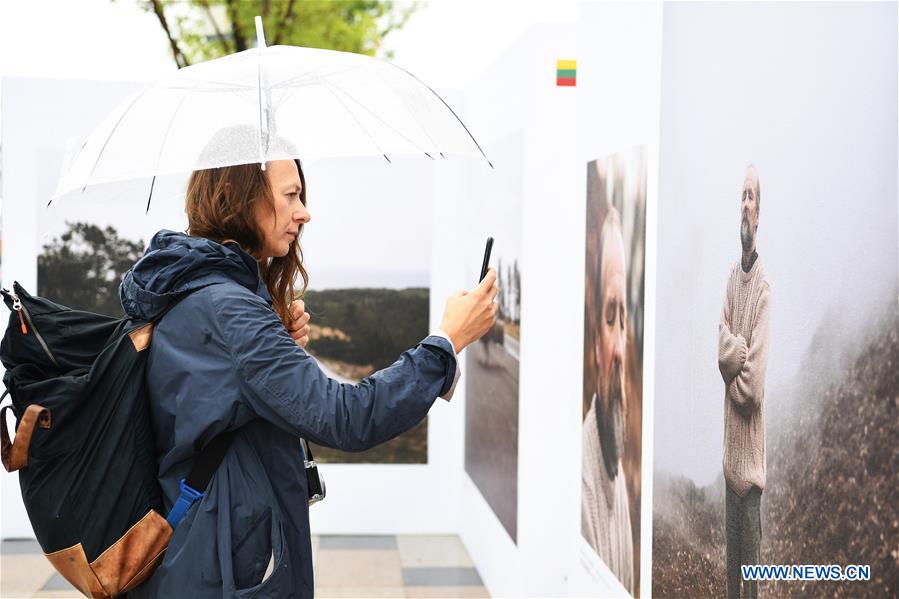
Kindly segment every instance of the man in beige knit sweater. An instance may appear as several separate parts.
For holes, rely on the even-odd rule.
[[[601,229],[599,243],[600,276],[594,283],[597,302],[597,331],[594,355],[597,364],[598,380],[583,424],[582,503],[582,535],[632,595],[635,591],[633,546],[629,505],[622,464],[624,440],[626,402],[624,380],[627,330],[626,273],[624,244],[618,212],[610,207]]]
[[[720,320],[718,363],[725,387],[724,411],[725,419],[723,467],[726,484],[726,551],[727,597],[740,598],[742,582],[743,597],[757,597],[757,582],[742,580],[740,564],[758,564],[761,535],[760,502],[766,475],[764,410],[765,380],[769,342],[770,287],[765,270],[756,250],[760,200],[759,174],[751,164],[745,174],[741,199],[741,229],[742,258],[731,269]]]

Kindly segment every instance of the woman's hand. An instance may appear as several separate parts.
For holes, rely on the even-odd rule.
[[[312,316],[305,311],[305,304],[302,299],[292,301],[290,305],[289,310],[291,318],[291,324],[288,330],[291,337],[295,340],[297,344],[304,348],[308,345],[310,329],[309,322]]]
[[[496,271],[491,267],[482,282],[471,292],[460,291],[447,299],[442,323],[440,327],[450,338],[457,353],[462,351],[465,347],[485,334],[495,324],[498,306],[494,301],[498,291],[496,284]]]

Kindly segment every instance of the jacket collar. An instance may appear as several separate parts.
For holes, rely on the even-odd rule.
[[[191,236],[185,233],[162,229],[154,235],[143,257],[139,259],[125,275],[119,288],[119,293],[123,308],[128,316],[145,320],[153,320],[171,304],[190,292],[213,283],[235,282],[245,287],[271,304],[272,299],[261,276],[258,261],[236,243],[221,244],[206,238]]]

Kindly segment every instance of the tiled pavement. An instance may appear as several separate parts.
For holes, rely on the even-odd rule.
[[[404,535],[400,536],[315,536],[312,541],[317,597],[397,597],[448,598],[489,597],[465,548],[457,536]],[[10,598],[81,597],[79,593],[51,567],[35,541],[3,541],[0,547],[0,597]]]

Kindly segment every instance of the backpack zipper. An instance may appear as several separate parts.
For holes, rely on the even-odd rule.
[[[20,321],[21,329],[23,334],[27,335],[27,329],[24,322],[22,314],[22,305],[19,299],[13,291],[10,296],[13,298],[13,308],[17,313]]]
[[[21,302],[14,290],[10,293],[13,299],[13,307],[18,313],[23,334],[27,334],[27,329],[22,318],[23,312],[25,318],[30,326],[40,344],[47,355],[56,367],[60,368],[59,364],[56,360],[43,338],[33,323],[28,311]]]

